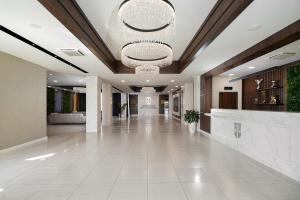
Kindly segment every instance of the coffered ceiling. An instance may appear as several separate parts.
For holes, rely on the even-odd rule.
[[[177,0],[171,0],[176,12],[176,31],[172,44],[174,52],[174,64],[162,72],[166,74],[142,76],[129,73],[134,71],[121,67],[119,62],[120,54],[119,29],[117,21],[117,10],[122,0],[28,0],[24,1],[14,0],[0,0],[0,24],[7,28],[88,72],[87,75],[96,75],[125,91],[129,90],[129,85],[168,85],[168,89],[192,80],[193,76],[202,74],[216,67],[282,29],[300,19],[299,7],[300,1],[296,0],[261,0],[251,1],[241,0],[237,1],[211,0],[191,0],[187,1]],[[45,67],[52,71],[77,75],[85,75],[81,72],[60,61],[5,33],[0,30],[0,50],[30,61]],[[81,29],[82,33],[78,33],[78,29],[72,29],[70,23],[64,15],[59,16],[59,9],[56,14],[53,10],[57,10],[55,2],[76,4],[96,35],[97,34],[112,56],[112,60],[105,60],[99,51],[103,46],[93,47],[91,44],[97,36],[87,42],[86,38],[81,34],[88,29]],[[60,50],[66,48],[72,48],[81,50],[85,55],[80,57],[69,57]],[[256,68],[259,69],[259,63]]]
[[[122,46],[122,40],[121,29],[120,24],[118,20],[118,15],[119,7],[123,0],[76,0],[76,1],[87,17],[93,26],[109,48],[116,59],[120,61],[120,54]],[[179,59],[190,42],[193,38],[199,28],[205,20],[209,13],[212,9],[217,1],[218,0],[195,0],[197,1],[191,0],[187,1],[179,0],[171,0],[176,12],[176,26],[175,30],[174,39],[172,39],[170,44],[173,48],[174,54],[174,60],[179,60]]]

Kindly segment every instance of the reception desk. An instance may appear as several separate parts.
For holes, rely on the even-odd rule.
[[[211,137],[216,140],[265,165],[283,174],[300,182],[300,113],[277,112],[257,111],[233,110],[211,109]]]

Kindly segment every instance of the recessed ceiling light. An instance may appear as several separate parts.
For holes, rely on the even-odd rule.
[[[172,83],[176,81],[175,80],[171,80]]]
[[[248,27],[248,31],[256,31],[262,28],[262,25],[257,24],[255,25],[254,25],[249,28]]]
[[[29,24],[30,27],[37,29],[41,29],[41,26],[37,24]]]
[[[173,89],[170,90],[173,91]]]
[[[150,80],[146,80],[146,82],[150,82]]]
[[[248,69],[254,69],[256,67],[254,66],[249,66]]]
[[[177,88],[178,88],[178,86],[174,86]]]
[[[234,74],[229,74],[229,76],[234,76]]]
[[[78,82],[82,83],[84,81],[82,80],[78,80]]]
[[[53,80],[54,84],[55,83],[59,82],[57,80]]]
[[[50,72],[49,76],[53,76],[52,72],[51,74]]]
[[[126,82],[124,81],[126,80],[121,80],[122,83]]]

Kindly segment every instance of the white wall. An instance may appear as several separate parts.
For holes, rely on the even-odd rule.
[[[142,93],[142,92],[138,94],[138,115],[141,116],[155,116],[159,114],[159,93]],[[146,97],[150,97],[151,99],[151,105],[146,105]]]
[[[10,55],[0,52],[0,112],[1,110],[0,119],[0,149],[4,149],[7,148],[41,138],[46,137],[47,133],[46,111],[47,107],[46,102],[46,89],[47,87],[46,82],[47,78],[46,74],[47,72],[45,68]]]
[[[182,118],[183,120],[183,117],[186,112],[186,110],[193,110],[194,108],[194,92],[193,83],[186,83],[184,84],[183,93],[183,103]],[[181,121],[184,122],[184,120]]]
[[[234,77],[226,77],[216,76],[218,77],[213,77],[212,82],[212,107],[215,108],[219,108],[219,92],[238,92],[238,109],[242,109],[242,80],[236,81],[231,83],[228,81],[234,79]],[[225,87],[229,86],[227,87],[233,87],[233,90],[225,91],[224,88]]]
[[[96,132],[100,130],[101,126],[101,93],[102,81],[96,76],[87,76],[86,83],[86,132]]]

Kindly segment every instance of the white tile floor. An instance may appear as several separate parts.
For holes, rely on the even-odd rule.
[[[67,133],[66,127],[55,129],[57,133],[50,136],[48,142],[43,142],[4,154],[0,154],[0,200],[135,200],[272,200],[300,200],[300,186],[289,179],[222,145],[199,134],[189,134],[186,127],[182,127],[178,122],[161,117],[157,118],[139,119],[133,118],[128,122],[115,120],[112,127],[104,127],[99,134]],[[47,155],[45,158],[38,157]]]

